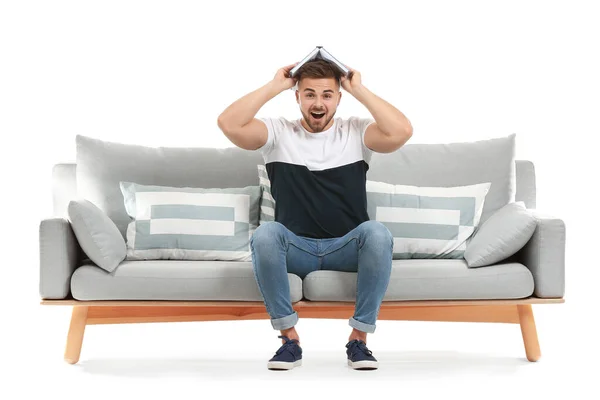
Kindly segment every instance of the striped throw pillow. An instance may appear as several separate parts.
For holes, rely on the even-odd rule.
[[[275,201],[271,194],[271,187],[270,182],[265,165],[261,165],[257,165],[258,170],[259,184],[261,188],[260,212],[259,225],[269,221],[274,221],[275,207]]]
[[[479,223],[483,209],[485,198],[491,186],[490,182],[458,187],[425,187],[397,185],[367,180],[366,184],[368,212],[370,219],[380,221],[390,230],[394,239],[393,259],[428,258],[448,258],[453,259],[464,258],[464,252]]]
[[[132,220],[128,225],[126,234],[127,250],[126,260],[144,260],[163,259],[188,260],[251,261],[250,239],[258,225],[260,193],[262,189],[258,186],[250,186],[242,188],[199,188],[144,185],[131,182],[119,182],[126,210]]]

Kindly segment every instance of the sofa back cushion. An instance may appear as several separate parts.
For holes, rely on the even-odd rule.
[[[76,178],[76,163],[58,163],[53,166],[51,173],[52,177],[52,215],[56,217],[67,217],[68,213],[67,208],[70,200],[77,198]],[[526,160],[516,160],[516,178],[517,184],[515,201],[523,201],[527,208],[536,208],[536,186],[535,167],[532,161]],[[243,155],[254,160],[250,151],[249,154]]]
[[[134,182],[138,184],[204,188],[240,188],[248,186],[258,186],[258,179],[255,166],[263,161],[262,156],[259,152],[246,151],[237,147],[219,148],[148,147],[144,146],[109,142],[80,135],[76,135],[76,168],[77,195],[94,203],[114,221],[124,238],[130,219],[125,209],[124,200],[119,185],[120,181]]]
[[[132,219],[127,228],[127,260],[155,260],[159,259],[192,260],[251,261],[250,238],[258,226],[259,210],[259,202],[261,190],[259,186],[250,186],[242,188],[208,188],[172,187],[152,185],[142,185],[132,182],[120,182],[120,187],[123,194],[126,211]]]
[[[387,154],[373,153],[366,179],[394,184],[435,187],[446,187],[463,186],[489,182],[491,186],[485,202],[481,218],[482,223],[498,210],[507,204],[515,201],[516,188],[515,145],[515,133],[508,136],[477,141],[437,144],[426,144],[408,143],[395,152]]]

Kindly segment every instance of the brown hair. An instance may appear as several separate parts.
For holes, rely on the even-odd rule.
[[[325,60],[317,59],[308,62],[301,67],[297,72],[295,76],[297,80],[298,84],[304,78],[314,78],[318,79],[323,78],[332,78],[336,80],[339,86],[341,83],[341,78],[342,74],[340,70],[333,64]]]

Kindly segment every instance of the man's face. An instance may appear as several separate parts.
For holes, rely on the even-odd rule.
[[[334,78],[304,78],[299,83],[298,89],[296,92],[296,98],[300,108],[303,118],[303,126],[309,131],[314,133],[323,131],[329,128],[333,123],[333,119],[341,98],[341,94],[337,82]]]

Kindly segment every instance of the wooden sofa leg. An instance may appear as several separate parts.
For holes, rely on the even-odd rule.
[[[523,339],[527,358],[531,362],[537,361],[541,357],[541,353],[538,338],[533,312],[531,304],[527,304],[523,305],[517,305],[520,324]]]
[[[81,351],[84,333],[87,320],[88,310],[89,306],[73,306],[72,315],[67,340],[64,358],[68,363],[73,364],[78,363]]]

